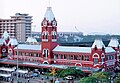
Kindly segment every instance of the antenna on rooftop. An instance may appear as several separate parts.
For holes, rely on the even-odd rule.
[[[80,32],[77,28],[75,25],[75,27],[76,31]]]

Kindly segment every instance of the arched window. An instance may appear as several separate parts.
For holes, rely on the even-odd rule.
[[[99,54],[95,53],[94,55],[93,53],[93,57],[92,55],[93,59],[94,65],[98,64]]]
[[[101,55],[101,62],[104,63],[105,55],[103,52]]]
[[[47,60],[47,58],[49,54],[49,50],[47,49],[43,49],[43,58],[44,56]]]
[[[52,31],[51,33],[52,37],[52,39],[56,39],[57,33],[56,35],[56,31]]]
[[[43,37],[43,39],[48,39],[48,35],[49,35],[48,31],[43,31],[42,35]]]

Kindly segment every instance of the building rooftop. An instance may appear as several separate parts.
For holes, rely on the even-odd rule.
[[[72,52],[85,53],[91,53],[91,47],[77,47],[65,46],[59,46],[55,47],[56,48],[52,51],[55,52]]]

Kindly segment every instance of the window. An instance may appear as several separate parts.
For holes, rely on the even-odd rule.
[[[74,59],[77,60],[78,60],[78,56],[74,55]]]
[[[51,32],[52,38],[52,39],[56,39],[56,35],[57,35],[55,31],[53,31]]]
[[[71,55],[69,57],[71,61],[73,59],[73,55]]]
[[[58,54],[54,54],[54,59],[57,59],[58,58]]]
[[[97,64],[98,64],[99,54],[95,53],[94,55],[93,53],[93,59],[94,65]]]
[[[64,55],[64,59],[67,59],[67,55]]]
[[[98,58],[94,58],[94,60],[93,58],[94,64],[98,64]]]
[[[89,56],[85,56],[84,59],[85,57],[85,61],[89,61]]]
[[[104,62],[104,58],[101,58],[101,62],[103,63]]]
[[[85,57],[81,56],[81,59],[84,60],[84,58]]]
[[[60,58],[61,59],[63,59],[63,55],[61,53]]]
[[[43,31],[42,36],[43,34],[43,39],[48,39],[48,31]]]
[[[48,49],[44,49],[43,52],[43,57],[47,58],[49,54],[49,53]]]

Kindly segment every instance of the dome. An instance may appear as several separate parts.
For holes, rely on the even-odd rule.
[[[5,31],[2,36],[2,38],[6,39],[10,38],[10,37],[7,31]]]
[[[92,48],[96,47],[95,46],[100,49],[103,47],[105,48],[105,46],[102,40],[100,39],[95,39],[94,44],[93,42]]]
[[[28,37],[26,42],[30,42],[28,43],[33,42],[34,43],[38,41],[33,37]]]
[[[10,42],[9,40],[8,45],[10,44],[16,46],[14,45],[18,45],[18,42],[16,38],[10,38]]]
[[[118,47],[119,45],[118,39],[116,38],[112,38],[109,43],[108,46],[114,47]]]
[[[47,7],[47,8],[44,18],[46,18],[47,21],[52,22],[50,21],[54,20],[55,16],[54,18],[54,15],[52,11],[52,8],[51,7]]]

